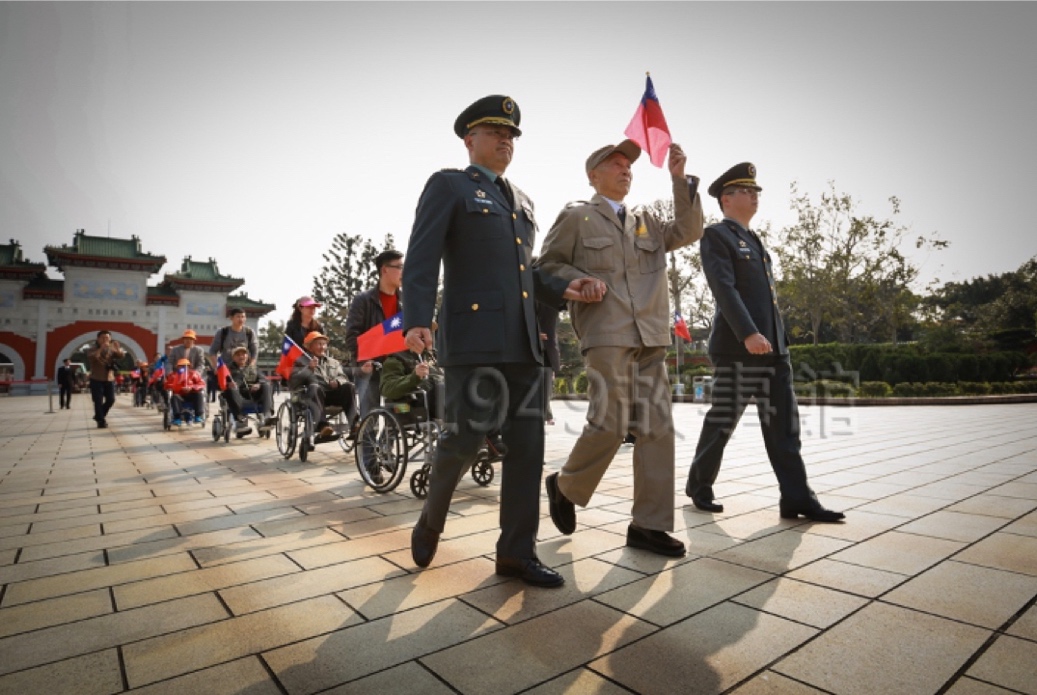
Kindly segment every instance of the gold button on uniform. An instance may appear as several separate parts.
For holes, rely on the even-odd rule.
[[[517,215],[518,214],[514,213],[512,215],[513,220],[517,220]]]
[[[477,311],[479,307],[478,303],[473,303],[475,304],[472,304],[471,308],[473,311]]]
[[[524,264],[520,264],[519,268],[521,272],[525,270],[525,268]]]
[[[522,293],[523,299],[528,298],[528,293],[525,291],[523,291]]]
[[[522,241],[520,237],[516,237],[516,243],[521,245]]]
[[[488,214],[488,210],[487,208],[483,208],[483,214]]]

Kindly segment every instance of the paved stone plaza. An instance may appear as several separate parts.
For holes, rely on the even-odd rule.
[[[568,579],[561,590],[534,589],[493,575],[499,481],[483,489],[467,476],[458,491],[439,551],[431,568],[419,572],[410,559],[409,536],[421,505],[404,482],[393,494],[375,494],[361,484],[353,462],[334,444],[321,444],[306,464],[280,457],[272,440],[212,441],[207,430],[165,433],[154,411],[136,409],[121,395],[105,430],[95,429],[87,394],[78,394],[71,410],[49,414],[45,396],[0,397],[0,693],[249,693],[668,693],[917,694],[1037,693],[1037,405],[804,408],[805,452],[813,486],[827,506],[848,511],[848,523],[833,526],[779,520],[777,490],[753,416],[746,418],[731,443],[716,491],[728,511],[715,516],[692,509],[682,491],[704,410],[695,404],[675,405],[678,433],[677,532],[691,550],[685,559],[671,560],[624,548],[632,484],[631,447],[625,445],[571,538],[556,533],[542,497],[539,556]],[[548,428],[548,470],[560,467],[582,423],[586,404],[555,402],[556,425]]]

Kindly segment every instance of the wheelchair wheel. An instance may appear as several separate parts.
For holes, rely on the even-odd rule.
[[[370,412],[361,422],[354,447],[357,467],[364,482],[377,492],[384,493],[391,491],[397,487],[405,474],[407,462],[407,450],[405,434],[397,419],[389,411],[377,409]]]
[[[474,480],[480,485],[484,487],[489,485],[492,481],[494,477],[494,471],[488,452],[480,452],[476,460],[473,464],[471,473]]]
[[[223,434],[224,427],[222,418],[218,415],[213,417],[211,428],[213,441],[218,441]]]
[[[413,495],[419,499],[424,499],[427,497],[429,488],[430,468],[430,464],[425,464],[413,473],[410,479],[410,488]]]
[[[275,428],[277,448],[285,459],[289,459],[294,452],[298,438],[297,423],[293,407],[290,401],[286,400],[279,406]]]

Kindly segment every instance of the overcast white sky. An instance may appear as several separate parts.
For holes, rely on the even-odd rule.
[[[523,132],[508,176],[535,201],[543,236],[566,201],[590,195],[582,165],[591,150],[620,140],[643,92],[645,71],[650,71],[672,134],[689,155],[689,171],[709,182],[739,160],[754,161],[765,193],[757,220],[790,225],[789,184],[818,196],[830,180],[859,201],[860,211],[887,218],[889,195],[902,199],[900,221],[917,234],[937,232],[952,245],[943,253],[916,257],[924,279],[956,280],[1012,270],[1037,252],[1029,205],[1037,147],[1034,77],[1037,73],[1037,3],[538,3],[5,3],[0,3],[0,238],[19,239],[29,260],[44,261],[43,245],[70,243],[77,227],[96,235],[141,236],[144,251],[168,257],[162,273],[177,271],[184,256],[218,259],[222,273],[246,278],[245,293],[279,306],[268,318],[286,320],[293,300],[308,291],[335,234],[365,234],[378,244],[388,231],[405,247],[420,190],[433,170],[468,164],[462,142],[451,133],[455,116],[476,98],[502,92],[519,102]],[[668,175],[641,159],[629,202],[646,203],[669,194]]]

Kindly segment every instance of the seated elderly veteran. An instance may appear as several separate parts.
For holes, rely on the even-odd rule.
[[[289,385],[292,390],[303,388],[302,401],[310,411],[316,425],[319,441],[331,441],[338,438],[338,434],[330,424],[325,413],[325,406],[341,406],[352,424],[355,414],[354,386],[350,381],[340,362],[326,354],[329,342],[328,337],[314,330],[306,335],[303,348],[311,354],[304,354],[298,358],[293,366]]]
[[[239,429],[247,428],[247,422],[242,410],[246,403],[255,403],[260,408],[258,414],[263,424],[259,427],[260,433],[265,433],[277,422],[273,414],[273,401],[270,383],[260,375],[257,367],[250,363],[250,355],[247,346],[237,346],[232,351],[232,362],[229,368],[229,379],[236,388],[230,388],[230,383],[224,392],[230,412],[236,421]]]
[[[178,426],[183,425],[182,414],[183,409],[180,403],[190,406],[194,410],[194,423],[202,423],[204,419],[204,408],[203,393],[205,389],[205,384],[200,374],[191,367],[191,360],[187,358],[181,358],[176,364],[176,368],[166,377],[165,388],[180,398],[172,399],[173,417],[172,424]]]
[[[437,390],[444,380],[444,371],[434,364],[434,359],[430,351],[426,351],[421,357],[408,349],[391,355],[383,363],[380,385],[381,396],[388,401],[393,400],[401,400],[418,391],[424,391],[430,417],[438,419],[437,398]]]

